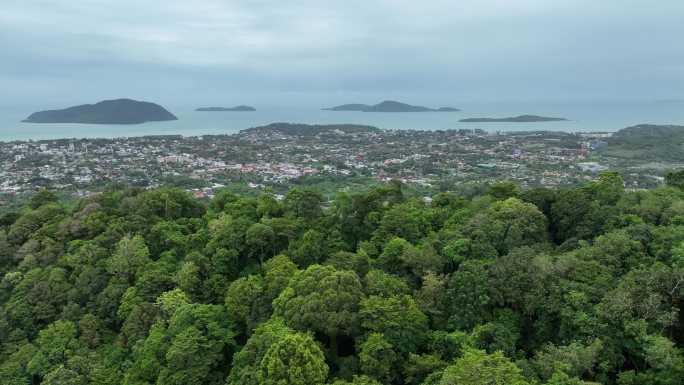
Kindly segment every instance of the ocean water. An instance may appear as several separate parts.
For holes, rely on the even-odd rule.
[[[601,131],[616,131],[622,128],[643,123],[684,125],[684,101],[604,101],[542,102],[467,102],[451,104],[464,111],[449,113],[374,113],[322,111],[317,106],[288,108],[282,107],[257,107],[257,112],[194,112],[195,106],[164,106],[179,117],[178,121],[148,123],[136,125],[37,124],[20,122],[32,113],[39,110],[66,107],[66,106],[0,107],[0,141],[53,139],[60,138],[106,138],[151,135],[163,135],[178,134],[186,136],[195,136],[209,134],[232,134],[248,128],[278,122],[317,124],[364,124],[386,129],[436,130],[441,129],[483,129],[489,131],[516,131],[539,130],[574,132]],[[460,119],[478,117],[507,117],[528,114],[566,118],[571,120],[564,122],[514,123],[459,123]]]

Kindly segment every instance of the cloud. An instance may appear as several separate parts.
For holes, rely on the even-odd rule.
[[[279,93],[344,95],[349,94],[451,94],[454,98],[624,96],[626,89],[650,96],[671,97],[684,91],[684,48],[675,40],[684,33],[680,18],[684,11],[684,1],[662,0],[656,4],[635,0],[607,1],[571,0],[434,0],[423,2],[400,0],[353,0],[330,2],[307,0],[278,1],[274,0],[117,0],[4,0],[0,20],[0,49],[5,57],[0,63],[2,77],[27,86],[15,91],[13,98],[33,99],[43,97],[58,98],[65,83],[71,85],[72,98],[88,98],[131,90],[150,97],[171,97],[180,102],[191,97],[210,98],[226,93],[270,96]],[[205,89],[205,95],[188,94]]]

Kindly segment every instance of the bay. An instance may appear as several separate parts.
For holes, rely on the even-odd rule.
[[[635,101],[594,101],[571,101],[466,102],[456,103],[443,103],[462,109],[460,112],[389,113],[340,112],[320,110],[318,106],[298,107],[256,106],[257,112],[197,112],[193,110],[199,106],[164,106],[179,117],[179,121],[155,122],[136,125],[39,124],[20,122],[32,113],[39,110],[66,107],[62,106],[42,106],[0,107],[0,141],[53,139],[64,138],[105,138],[153,135],[172,135],[195,136],[213,134],[232,134],[248,128],[278,122],[317,124],[364,124],[386,129],[438,130],[443,129],[481,129],[492,132],[541,130],[548,131],[583,132],[611,132],[637,124],[675,124],[684,125],[684,101]],[[508,117],[529,114],[566,118],[571,120],[562,122],[516,123],[460,123],[459,119],[483,117]]]

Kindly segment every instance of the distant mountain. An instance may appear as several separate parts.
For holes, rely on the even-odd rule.
[[[501,118],[473,118],[463,119],[459,121],[462,122],[478,123],[499,122],[524,123],[535,122],[543,122],[562,121],[566,121],[569,119],[562,118],[550,117],[546,117],[534,115],[521,115],[521,116]]]
[[[354,104],[349,104],[328,108],[324,108],[324,110],[335,111],[348,111],[371,112],[456,112],[461,110],[450,107],[442,107],[438,109],[434,109],[421,106],[415,106],[395,101],[384,101],[376,105]]]
[[[203,112],[248,112],[255,111],[257,110],[253,107],[244,105],[241,105],[237,106],[228,108],[224,107],[205,107],[196,109],[196,111]]]
[[[73,123],[96,124],[137,124],[155,121],[166,121],[177,120],[177,117],[159,105],[152,103],[132,100],[130,99],[119,99],[104,101],[94,104],[76,106],[60,110],[54,110],[42,111],[31,114],[24,122],[31,123]]]
[[[345,124],[321,125],[295,124],[290,123],[273,123],[265,126],[255,127],[240,131],[246,134],[252,133],[261,134],[268,134],[277,133],[289,136],[314,136],[320,134],[333,134],[337,133],[348,134],[370,132],[377,132],[381,130],[373,126]]]

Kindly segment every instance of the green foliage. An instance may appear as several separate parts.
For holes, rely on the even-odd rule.
[[[448,283],[446,294],[450,326],[454,329],[458,329],[467,330],[484,321],[488,320],[490,316],[492,300],[489,288],[489,274],[488,269],[489,263],[477,260],[465,262],[451,277]]]
[[[529,382],[523,377],[521,369],[512,362],[506,358],[499,352],[492,354],[487,354],[482,351],[476,350],[466,351],[463,357],[459,359],[452,365],[446,368],[439,384],[442,385],[529,385]]]
[[[398,355],[393,349],[393,345],[386,340],[381,333],[371,333],[365,341],[361,344],[359,353],[360,365],[362,372],[367,375],[376,379],[382,383],[390,383],[397,375],[394,367],[398,359]]]
[[[207,204],[178,189],[150,190],[115,188],[68,206],[48,192],[41,192],[20,211],[0,217],[0,384],[206,385],[321,384],[392,385],[531,385],[676,385],[684,383],[684,317],[684,198],[674,173],[667,178],[671,186],[648,191],[626,192],[619,174],[605,173],[577,188],[522,190],[509,183],[460,189],[466,196],[447,191],[434,197],[431,204],[405,197],[399,183],[390,183],[364,193],[341,193],[327,205],[317,193],[293,188],[282,203],[269,194],[251,198],[223,191]]]
[[[303,333],[291,333],[276,341],[267,351],[260,363],[258,377],[261,384],[266,385],[318,385],[325,382],[329,369],[325,362],[323,353],[311,336]]]
[[[403,353],[416,352],[426,341],[428,329],[428,319],[417,307],[413,298],[407,295],[387,297],[371,296],[361,302],[359,313],[361,320],[361,326],[367,331],[383,334],[385,339],[393,345],[398,351]]]
[[[357,275],[350,271],[339,271],[330,266],[313,265],[307,269],[298,273],[290,282],[288,286],[273,303],[275,314],[283,318],[287,324],[296,329],[303,330],[310,330],[324,333],[332,337],[342,333],[352,335],[357,328],[359,304],[363,295],[360,281]]]
[[[673,187],[678,188],[684,190],[684,170],[677,170],[668,172],[665,176],[665,181],[667,185]]]
[[[232,365],[227,383],[229,385],[259,385],[259,366],[265,355],[271,346],[287,335],[295,332],[292,329],[288,328],[281,319],[275,318],[261,324],[250,337],[239,352],[234,355]]]
[[[533,245],[547,240],[547,219],[533,204],[525,203],[515,198],[511,198],[493,204],[483,213],[475,216],[468,225],[466,232],[476,241],[501,255],[505,254],[517,247]]]
[[[240,278],[232,282],[229,287],[225,297],[225,306],[231,318],[238,322],[246,328],[244,332],[248,333],[253,329],[268,316],[268,312],[270,307],[268,303],[264,303],[264,287],[263,280],[260,276],[252,275],[251,276]]]

